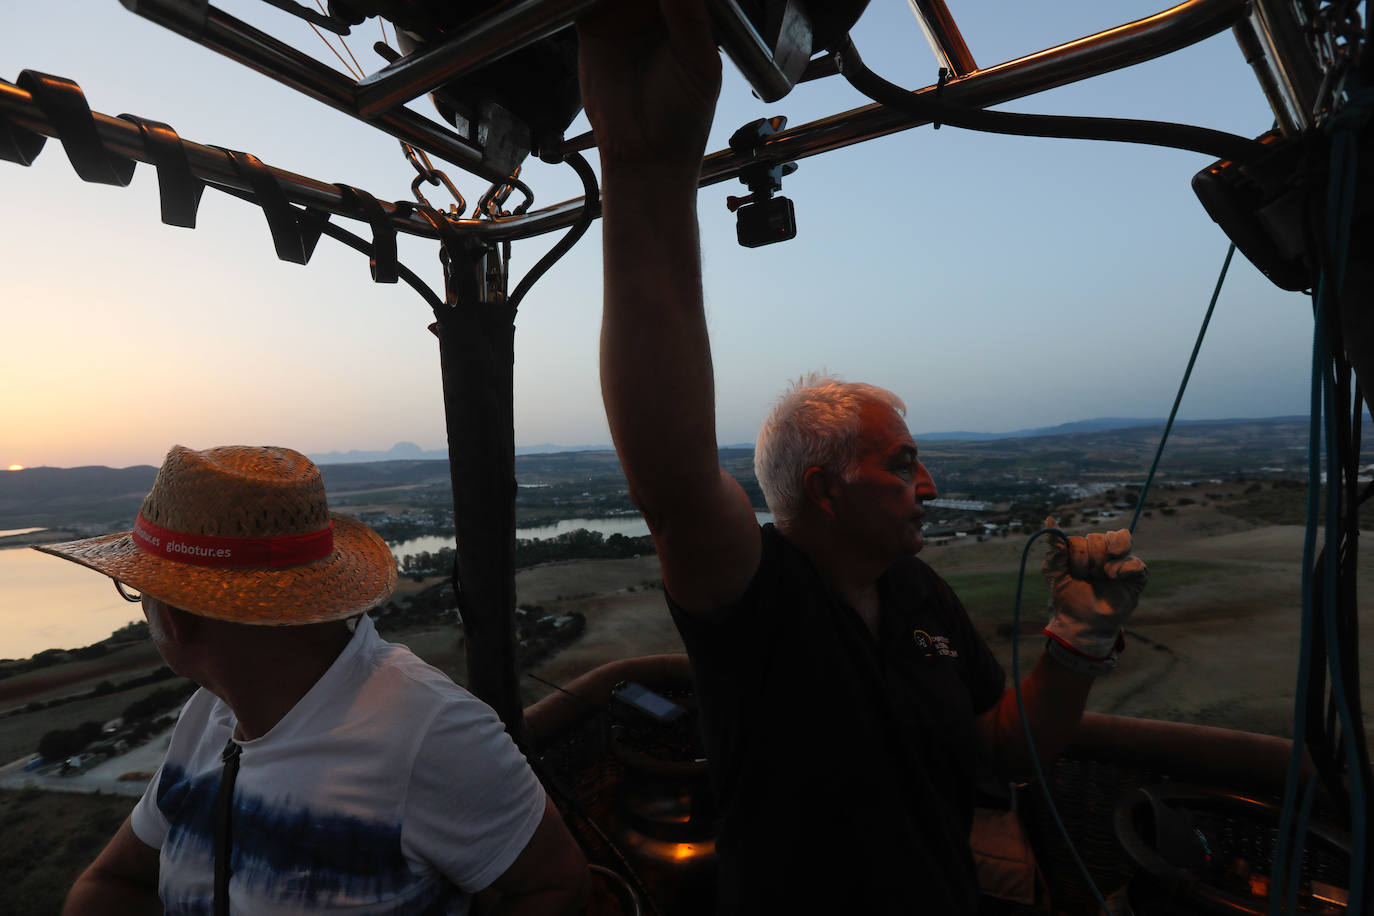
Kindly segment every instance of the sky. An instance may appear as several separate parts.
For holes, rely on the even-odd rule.
[[[733,180],[700,192],[704,278],[715,363],[720,443],[752,442],[762,416],[790,379],[813,369],[887,386],[906,399],[912,431],[1005,431],[1094,417],[1167,415],[1227,248],[1227,239],[1196,201],[1188,181],[1211,160],[1202,154],[1136,145],[1011,137],[924,127],[804,160],[782,189],[796,204],[798,238],[762,249],[739,248],[724,197],[746,192]],[[158,464],[170,445],[277,444],[312,452],[386,449],[399,440],[439,449],[445,444],[437,342],[427,331],[429,308],[409,287],[372,284],[364,257],[325,238],[307,267],[277,261],[260,209],[207,190],[194,231],[159,223],[155,170],[141,164],[127,189],[82,183],[53,139],[30,168],[0,161],[0,195],[8,204],[0,235],[0,467]],[[267,163],[322,180],[353,184],[383,199],[408,199],[413,171],[389,137],[130,13],[114,0],[82,3],[8,3],[0,36],[0,77],[13,81],[24,68],[60,75],[80,83],[94,111],[129,112],[168,123],[185,139],[251,152]],[[517,445],[608,443],[597,378],[601,258],[599,224],[524,299],[516,330],[515,433]],[[1312,315],[1306,298],[1277,289],[1237,256],[1179,416],[1196,419],[1305,413]],[[1273,116],[1229,31],[1166,58],[1009,103],[1004,110],[1160,119],[1203,125],[1253,138],[1269,128]],[[1083,1],[949,2],[978,65],[986,67],[1160,11],[1163,4]],[[934,82],[937,64],[905,2],[874,0],[852,36],[871,69],[912,89]],[[839,78],[803,84],[777,103],[761,103],[728,62],[710,150],[749,120],[781,114],[794,126],[868,102]],[[255,0],[226,0],[217,5],[329,63],[335,59],[309,27]],[[541,207],[581,194],[570,169],[534,162],[523,173]],[[434,288],[442,288],[435,241],[402,239],[402,259]],[[557,236],[515,243],[511,287]],[[368,23],[349,44],[368,71],[382,66],[370,46],[381,35]],[[449,176],[471,202],[487,182],[450,167]]]

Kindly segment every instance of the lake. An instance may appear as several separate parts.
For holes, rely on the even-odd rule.
[[[0,658],[23,658],[48,648],[78,648],[103,639],[129,622],[143,619],[140,608],[121,599],[107,577],[73,563],[27,548],[0,549]]]
[[[583,529],[601,533],[605,538],[617,533],[627,537],[640,537],[650,534],[647,525],[639,514],[600,518],[576,518],[563,520],[551,525],[516,528],[517,539],[548,539],[576,530]],[[416,554],[427,551],[433,554],[445,547],[453,548],[453,539],[442,536],[432,535],[414,538],[392,545],[392,552],[398,559],[408,554]],[[760,524],[773,521],[770,512],[757,512]]]
[[[82,566],[27,548],[0,549],[0,658],[23,658],[49,648],[75,649],[102,640],[127,623],[142,619],[141,608],[120,598],[109,579]],[[518,538],[550,538],[581,527],[607,536],[618,533],[631,538],[649,533],[644,522],[638,515],[593,519],[569,519],[554,525],[517,529]],[[437,535],[408,540],[391,547],[396,557],[453,546],[451,540]],[[771,514],[764,512],[757,513],[761,524],[771,521]]]
[[[605,538],[617,533],[627,537],[637,537],[649,534],[647,525],[638,514],[598,519],[578,518],[563,520],[553,525],[517,528],[515,536],[519,539],[547,539],[579,529],[600,532]],[[408,554],[416,554],[427,551],[433,554],[445,547],[453,548],[454,542],[452,538],[436,535],[417,537],[391,545],[392,552],[398,559]]]

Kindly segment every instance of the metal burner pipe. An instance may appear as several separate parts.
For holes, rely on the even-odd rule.
[[[513,6],[502,7],[472,23],[442,42],[416,52],[357,82],[356,107],[362,118],[373,118],[485,64],[532,44],[571,25],[579,14],[598,4],[601,0],[525,0]]]
[[[572,25],[579,14],[597,5],[602,0],[527,0],[479,18],[442,43],[421,50],[357,82],[356,108],[361,117],[373,118],[462,75],[542,39]],[[775,63],[770,50],[735,0],[711,0],[711,10],[724,48],[763,100],[770,101],[784,97],[793,85]]]
[[[959,104],[986,107],[1168,54],[1229,28],[1249,12],[1249,0],[1189,0],[1154,16],[948,81],[944,97]],[[773,161],[793,161],[914,127],[926,122],[873,104],[783,131],[769,138],[760,151],[760,158]],[[459,230],[489,241],[517,240],[569,227],[582,211],[582,198],[576,198],[516,217],[453,221]],[[291,200],[339,213],[341,198],[333,186],[277,169],[273,170]],[[0,112],[26,128],[52,137],[54,133],[25,91],[0,82]],[[243,187],[223,153],[213,148],[187,143],[193,171],[211,183]],[[96,113],[97,129],[111,150],[147,163],[136,126]],[[704,158],[701,181],[703,187],[737,177],[741,169],[754,160],[724,149]],[[339,108],[337,87],[349,81],[329,70],[327,78],[314,83],[323,101]],[[415,216],[393,221],[399,232],[435,238],[434,228]],[[197,38],[183,23],[162,23]],[[416,144],[445,158],[450,156],[433,145]],[[322,67],[308,58],[309,74]],[[299,53],[280,45],[287,52],[294,58]],[[935,91],[929,85],[921,93]],[[475,155],[467,146],[463,153]]]
[[[508,175],[485,162],[480,151],[457,134],[405,108],[399,108],[370,117],[359,115],[355,102],[355,82],[296,49],[212,6],[206,6],[202,15],[192,18],[174,4],[170,6],[164,1],[122,0],[132,11],[329,106],[381,129],[390,135],[443,159],[490,181],[504,180]]]
[[[934,51],[954,76],[962,76],[977,70],[977,65],[955,22],[943,0],[907,0]]]
[[[779,100],[790,92],[794,84],[776,64],[773,53],[740,8],[736,0],[710,0],[709,4],[718,38],[731,60],[746,78],[760,99],[766,102]]]
[[[1249,13],[1250,0],[1188,0],[1159,14],[947,81],[942,98],[960,105],[987,107],[1163,56],[1230,28]],[[873,104],[785,130],[769,137],[753,159],[726,149],[710,154],[703,160],[701,187],[736,178],[743,167],[759,159],[777,162],[794,161],[922,125],[928,122]],[[580,211],[580,198],[517,217],[469,227],[467,220],[459,224],[492,239],[512,239],[536,235],[569,225]],[[933,85],[917,91],[922,94],[936,91]]]
[[[1160,57],[1226,30],[1249,12],[1249,0],[1190,0],[1158,14],[945,82],[942,99],[954,104],[984,108]],[[771,135],[758,150],[758,159],[779,162],[793,161],[929,123],[874,103]],[[754,160],[729,151],[720,151],[705,158],[701,182],[703,186],[736,177],[742,167]],[[936,86],[926,86],[915,94],[934,93]]]

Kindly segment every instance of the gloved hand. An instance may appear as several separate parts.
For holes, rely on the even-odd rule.
[[[1132,539],[1129,530],[1070,537],[1067,544],[1058,537],[1050,536],[1042,571],[1050,587],[1050,621],[1042,632],[1079,657],[1092,662],[1109,661],[1121,646],[1122,630],[1137,603],[1148,577],[1145,562],[1130,554]],[[1048,518],[1045,527],[1056,528],[1055,519]]]

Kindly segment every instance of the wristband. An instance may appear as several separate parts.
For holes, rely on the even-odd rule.
[[[1097,660],[1088,658],[1071,650],[1052,636],[1046,639],[1046,652],[1054,662],[1076,673],[1096,677],[1111,673],[1118,665],[1118,652],[1114,649],[1105,659]]]

